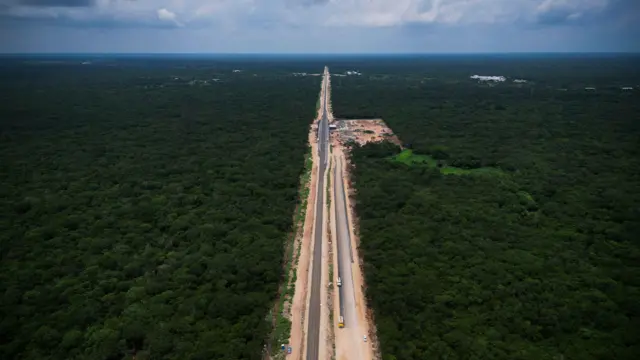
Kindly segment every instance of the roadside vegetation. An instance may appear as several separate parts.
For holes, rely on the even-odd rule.
[[[639,92],[624,93],[619,87],[622,82],[638,83],[638,68],[627,58],[551,58],[476,59],[442,64],[431,58],[415,65],[397,64],[397,71],[389,63],[351,65],[369,76],[345,78],[333,83],[333,105],[337,116],[381,117],[401,139],[408,151],[389,143],[352,146],[351,155],[360,229],[360,250],[364,258],[368,300],[374,311],[383,359],[637,359],[640,352],[640,210],[640,122]],[[469,74],[527,77],[536,87],[505,84],[490,86],[468,80]],[[489,169],[490,176],[446,176],[449,172],[470,174]],[[596,86],[599,91],[586,93],[582,86]]]
[[[299,193],[300,193],[299,203],[296,209],[292,234],[291,238],[287,244],[285,264],[285,278],[281,285],[285,292],[281,294],[278,300],[276,319],[271,342],[271,352],[275,359],[281,359],[286,357],[286,350],[281,349],[281,344],[288,344],[291,334],[291,308],[293,299],[295,292],[295,285],[297,278],[297,273],[296,269],[300,255],[303,234],[310,189],[311,172],[313,166],[312,149],[309,145],[306,154],[304,171],[300,179]]]
[[[256,67],[255,63],[234,65],[183,60],[113,61],[108,65],[83,66],[66,64],[24,65],[17,61],[1,60],[0,75],[4,104],[0,109],[0,175],[2,183],[0,201],[0,290],[3,294],[0,354],[1,359],[111,359],[260,359],[273,325],[269,314],[286,273],[283,265],[285,244],[293,229],[293,211],[300,201],[299,186],[307,155],[309,126],[320,78],[266,76],[267,70],[254,69],[259,75],[230,73],[234,67]],[[222,78],[220,82],[203,87],[176,82],[175,78]]]
[[[491,167],[483,167],[472,169],[466,169],[447,165],[447,162],[442,160],[437,160],[429,155],[423,155],[417,154],[410,149],[403,149],[401,152],[394,156],[390,157],[391,160],[411,166],[424,166],[430,168],[437,168],[441,173],[446,175],[450,174],[455,175],[490,175],[497,176],[504,175],[503,171],[497,168]]]

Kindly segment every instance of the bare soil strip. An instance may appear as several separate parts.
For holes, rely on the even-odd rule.
[[[357,230],[358,220],[354,205],[355,199],[354,195],[355,191],[351,186],[350,163],[347,150],[344,145],[351,140],[361,144],[388,140],[400,145],[399,140],[380,118],[373,120],[341,120],[332,122],[337,128],[331,135],[331,143],[333,147],[333,155],[334,163],[341,162],[343,171],[341,179],[331,179],[331,181],[343,181],[346,197],[351,244],[354,254],[352,272],[354,286],[358,327],[354,329],[336,329],[335,341],[336,345],[336,353],[338,360],[347,359],[380,359],[380,356],[373,313],[368,307],[365,295],[365,286],[362,257],[358,253],[359,239]],[[363,334],[367,335],[367,342],[364,343]],[[336,304],[336,313],[340,312]],[[335,217],[331,217],[332,221],[335,222]],[[336,199],[332,191],[332,198]],[[359,344],[354,344],[355,340]]]

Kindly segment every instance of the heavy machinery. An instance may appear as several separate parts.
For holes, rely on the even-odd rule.
[[[339,319],[338,327],[340,328],[344,328],[344,321],[343,316],[340,316]]]

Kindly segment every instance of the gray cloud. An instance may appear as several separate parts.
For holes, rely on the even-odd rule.
[[[65,17],[61,18],[40,18],[36,19],[23,17],[19,18],[0,15],[0,27],[4,26],[16,28],[34,28],[40,26],[49,26],[49,28],[72,29],[76,29],[77,31],[98,29],[103,30],[127,30],[135,31],[143,28],[157,30],[168,30],[175,29],[176,25],[170,22],[156,21],[150,18],[132,20],[128,19],[116,19],[112,17],[95,18],[88,20],[69,19]]]
[[[571,2],[562,2],[558,1],[559,6],[550,6],[541,11],[536,14],[534,25],[546,26],[563,25],[585,25],[589,26],[596,25],[614,24],[623,22],[627,19],[640,19],[640,1],[636,0],[608,0],[603,7],[583,7],[585,8],[565,6]],[[546,1],[553,4],[552,0]]]
[[[493,26],[504,24],[533,29],[570,25],[599,26],[605,23],[610,25],[624,22],[631,25],[638,17],[640,0],[374,0],[159,0],[0,0],[0,14],[4,19],[11,18],[66,27],[114,27],[171,27],[200,28],[213,27],[229,29],[310,29],[336,27],[360,27],[369,29],[391,27],[406,28],[411,31],[424,31],[436,27],[452,27],[482,24]]]
[[[95,0],[18,0],[18,4],[23,5],[37,7],[91,7],[95,5]]]
[[[613,0],[605,10],[603,16],[615,19],[627,19],[631,21],[637,20],[640,21],[640,1],[636,0]],[[635,26],[640,26],[640,24],[636,22]]]
[[[327,4],[331,1],[329,0],[286,0],[283,2],[286,6],[291,7],[304,6],[323,5]]]
[[[536,22],[541,25],[553,25],[565,23],[571,20],[573,12],[568,9],[564,8],[560,8],[558,9],[552,9],[548,11],[539,14],[536,18]]]

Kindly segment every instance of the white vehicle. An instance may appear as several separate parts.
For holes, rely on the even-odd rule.
[[[340,276],[339,278],[338,276],[337,285],[338,286],[340,287],[342,285],[341,280]]]
[[[365,336],[363,338],[365,343],[366,341],[367,343],[367,336]]]

